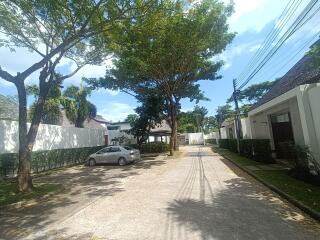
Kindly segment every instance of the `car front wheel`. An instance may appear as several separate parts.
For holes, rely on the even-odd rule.
[[[91,166],[91,167],[96,165],[95,159],[91,158],[90,160],[89,158],[89,166]]]
[[[122,157],[120,159],[119,157],[118,164],[121,166],[123,166],[127,164],[126,159]]]

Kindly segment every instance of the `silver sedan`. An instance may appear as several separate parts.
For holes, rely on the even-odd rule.
[[[121,166],[131,163],[137,160],[140,160],[141,156],[140,155],[140,151],[127,146],[110,146],[102,149],[90,155],[87,159],[87,163],[89,166],[93,166],[99,163],[115,163],[120,165]]]

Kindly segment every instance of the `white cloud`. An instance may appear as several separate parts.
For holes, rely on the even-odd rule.
[[[119,94],[119,91],[117,90],[112,90],[108,89],[106,90],[111,96],[115,96]]]
[[[235,7],[235,11],[230,20],[231,22],[235,22],[244,15],[252,12],[259,8],[259,7],[263,5],[266,0],[236,0],[235,2],[234,0]]]
[[[233,45],[233,46],[229,48],[221,54],[218,57],[219,60],[223,60],[224,61],[223,70],[225,70],[231,67],[232,66],[232,62],[235,57],[239,56],[245,52],[246,51],[250,51],[250,52],[254,51],[261,46],[256,42],[258,41],[253,41],[255,42],[250,42],[237,45]]]
[[[6,88],[10,87],[14,87],[14,84],[10,82],[4,80],[0,78],[0,86]]]
[[[188,112],[193,110],[193,107],[188,107],[187,108],[183,108],[182,107],[181,112]]]
[[[258,44],[251,46],[248,51],[251,52],[253,52],[257,50],[261,47],[261,44]]]
[[[121,92],[118,90],[114,90],[99,88],[101,89],[99,89],[95,91],[97,94],[102,94],[100,95],[106,94],[110,94],[108,95],[115,96],[117,95]]]
[[[25,48],[16,48],[14,52],[11,52],[9,49],[1,47],[0,50],[0,65],[2,69],[8,71],[10,74],[15,75],[19,72],[22,72],[31,66],[42,59],[37,53],[31,52]],[[99,66],[95,65],[87,65],[78,71],[75,75],[70,78],[65,80],[66,85],[74,84],[75,85],[79,85],[82,77],[101,77],[105,75],[106,67],[112,65],[112,59],[108,59],[103,63]],[[66,58],[62,58],[58,66],[58,70],[64,74],[68,74],[76,69],[76,64],[72,61]],[[26,84],[38,83],[38,78],[40,69],[29,76],[26,80]],[[14,85],[7,84],[0,80],[0,85],[9,87]]]
[[[118,102],[110,102],[108,103],[107,103],[105,108],[104,108],[100,111],[98,111],[98,114],[102,115],[103,117],[109,121],[113,121],[114,122],[119,121],[123,121],[129,114],[133,114],[134,112],[134,107],[131,106],[127,104]]]
[[[288,0],[284,1],[274,0],[234,0],[234,14],[230,17],[229,22],[231,30],[240,33],[248,31],[252,31],[259,32],[271,21],[277,18],[281,13],[285,6],[288,2]],[[224,0],[225,3],[229,3],[231,0]]]
[[[75,75],[70,78],[67,79],[63,82],[67,85],[73,84],[74,85],[79,85],[82,77],[93,78],[97,78],[105,76],[106,68],[106,67],[110,67],[112,64],[112,59],[108,59],[105,61],[100,65],[86,65],[79,70]],[[62,72],[62,68],[65,74],[66,74],[70,73],[76,69],[76,65],[73,61],[65,59],[62,60],[59,66]]]

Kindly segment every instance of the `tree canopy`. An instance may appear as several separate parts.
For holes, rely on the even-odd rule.
[[[240,91],[239,92],[238,96],[238,100],[240,103],[239,111],[241,116],[246,117],[251,107],[261,99],[274,85],[278,80],[277,78],[276,80],[272,81],[267,81],[255,84],[253,84],[244,89]],[[227,104],[229,104],[233,102],[233,97],[232,97],[227,100]]]
[[[214,116],[207,116],[208,112],[208,111],[205,107],[201,107],[197,105],[196,105],[192,111],[182,112],[178,114],[178,131],[182,133],[191,133],[200,132],[202,131],[207,134],[217,128],[217,125],[216,120]]]
[[[320,66],[320,42],[319,40],[314,44],[313,45],[308,53],[309,56],[311,56],[314,67],[319,68]]]
[[[2,0],[0,4],[0,47],[6,47],[12,50],[23,47],[39,55],[39,60],[30,63],[29,67],[20,72],[12,74],[0,67],[0,78],[14,84],[17,89],[19,100],[19,154],[18,187],[20,191],[28,191],[32,190],[31,165],[31,154],[41,120],[43,110],[50,88],[54,85],[59,85],[65,79],[73,75],[86,64],[98,64],[104,61],[106,56],[110,53],[112,42],[112,30],[123,22],[134,20],[136,13],[144,15],[147,8],[155,1],[139,0],[135,1],[123,0],[118,1],[100,0],[95,1],[89,0],[76,1],[62,0]],[[29,130],[27,126],[27,103],[25,79],[39,70],[39,96],[35,105],[33,118]],[[73,62],[76,67],[64,75],[55,75],[58,65],[62,58],[68,59]]]
[[[164,100],[161,96],[153,95],[142,95],[138,97],[141,105],[135,109],[136,114],[130,114],[125,120],[130,122],[131,128],[128,133],[132,134],[137,140],[137,143],[140,145],[148,139],[149,134],[152,129],[156,127],[156,125],[161,124],[163,118],[164,104]]]
[[[41,122],[45,124],[50,124],[57,125],[59,124],[62,117],[61,110],[61,96],[62,98],[60,87],[61,86],[55,85],[48,91],[48,94],[47,99],[44,105],[43,111],[41,117]],[[31,105],[29,109],[28,118],[31,121],[34,117],[37,100],[39,96],[39,89],[37,85],[27,85],[26,87],[27,95],[33,95],[35,98],[35,100]]]
[[[223,63],[219,61],[214,61],[214,56],[221,53],[234,37],[233,33],[228,32],[227,18],[232,14],[232,6],[225,6],[222,2],[207,0],[191,4],[185,1],[163,1],[160,6],[145,18],[137,18],[135,22],[130,22],[118,31],[118,40],[115,46],[115,55],[114,66],[107,70],[106,77],[98,80],[91,79],[90,83],[96,87],[104,87],[114,89],[118,89],[135,93],[145,93],[152,89],[157,89],[166,99],[168,121],[172,131],[171,139],[176,141],[177,121],[177,115],[179,111],[181,99],[199,100],[206,99],[197,82],[201,80],[215,80],[221,78],[217,73]]]
[[[255,84],[253,84],[243,90],[241,90],[238,96],[238,100],[244,103],[249,104],[254,104],[258,102],[263,96],[266,93],[273,87],[277,80],[273,81],[267,81]],[[228,103],[229,103],[233,102],[233,98],[229,98],[231,99],[228,99]]]
[[[96,117],[97,110],[95,105],[89,101],[87,99],[91,92],[90,88],[81,86],[79,87],[72,85],[71,84],[63,93],[64,99],[62,99],[62,104],[64,107],[65,112],[68,119],[74,124],[75,124],[75,127],[84,128],[83,123],[84,125],[85,120]]]
[[[220,106],[217,108],[215,117],[217,122],[217,124],[220,130],[222,124],[225,120],[229,118],[233,118],[235,113],[230,104],[227,104]]]

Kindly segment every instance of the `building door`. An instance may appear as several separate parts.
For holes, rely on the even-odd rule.
[[[294,143],[293,131],[291,122],[290,113],[283,113],[285,114],[276,115],[272,115],[271,118],[273,136],[275,148],[277,156],[277,158],[286,158],[288,155],[287,151],[287,147],[289,143]]]

